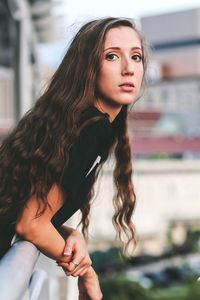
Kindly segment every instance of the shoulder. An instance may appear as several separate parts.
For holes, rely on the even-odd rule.
[[[100,112],[94,107],[90,107],[87,111],[85,111],[83,115],[80,124],[80,130],[71,150],[71,154],[77,156],[93,156],[93,152],[95,154],[100,151],[104,151],[105,149],[109,149],[112,145],[114,140],[114,136],[113,132],[112,125],[106,115]]]
[[[80,136],[90,136],[95,137],[108,136],[112,135],[112,125],[109,120],[106,114],[103,113],[99,111],[96,107],[92,106],[91,106],[82,114],[80,122]]]

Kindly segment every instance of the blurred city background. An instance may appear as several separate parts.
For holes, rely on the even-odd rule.
[[[113,214],[112,201],[112,173],[113,163],[112,158],[105,166],[96,187],[97,195],[92,208],[89,244],[94,267],[99,275],[106,300],[153,300],[182,299],[193,300],[200,299],[200,283],[195,283],[200,275],[200,116],[200,1],[174,1],[170,4],[141,0],[134,8],[133,1],[127,0],[122,4],[112,1],[108,4],[103,1],[93,4],[88,1],[42,0],[0,0],[0,142],[6,136],[20,118],[31,106],[44,89],[45,84],[55,71],[74,33],[85,20],[105,15],[133,17],[144,35],[150,52],[150,62],[148,70],[148,83],[142,96],[129,114],[129,128],[133,157],[134,173],[133,177],[137,198],[137,202],[134,218],[138,239],[137,246],[132,257],[128,258],[120,254],[120,246],[115,240],[115,234],[111,219]],[[49,292],[37,299],[72,300],[77,299],[76,279],[68,279],[55,263],[41,255],[36,268],[43,268],[49,276]],[[67,222],[74,227],[78,224],[79,212]]]

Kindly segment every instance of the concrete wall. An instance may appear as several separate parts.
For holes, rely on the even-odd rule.
[[[148,242],[148,239],[157,241],[158,243],[155,247],[155,252],[161,251],[165,240],[165,235],[172,220],[197,220],[200,216],[200,191],[199,187],[200,171],[200,160],[175,160],[149,161],[135,161],[135,174],[133,178],[137,196],[137,201],[135,213],[133,219],[140,239]],[[113,213],[112,203],[113,187],[111,173],[111,162],[105,169],[104,174],[98,187],[99,191],[97,199],[93,202],[90,232],[90,237],[91,249],[98,247],[105,247],[113,243],[115,232],[111,221]]]

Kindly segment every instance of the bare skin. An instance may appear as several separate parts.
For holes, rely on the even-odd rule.
[[[143,61],[143,54],[141,40],[137,32],[133,29],[125,26],[121,26],[116,28],[112,28],[106,33],[103,51],[103,56],[100,65],[100,70],[97,82],[97,86],[100,96],[95,102],[95,106],[101,111],[108,114],[111,122],[113,121],[120,111],[123,105],[133,104],[137,99],[139,95],[144,74]]]
[[[60,232],[55,228],[51,222],[51,220],[55,213],[62,207],[64,200],[61,190],[56,184],[50,190],[47,196],[48,201],[48,205],[43,214],[39,217],[35,217],[38,209],[38,201],[35,197],[31,197],[22,211],[17,221],[16,228],[16,233],[20,235],[22,238],[31,242],[44,254],[60,263],[67,275],[78,276],[83,276],[82,285],[90,299],[95,300],[100,300],[102,296],[97,275],[91,266],[91,262],[84,239],[78,231],[68,227],[64,226],[61,227]],[[74,264],[78,264],[77,270]]]

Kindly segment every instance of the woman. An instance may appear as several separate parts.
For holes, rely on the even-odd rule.
[[[86,238],[89,221],[90,201],[93,195],[93,186],[100,168],[113,150],[116,160],[116,164],[114,172],[114,179],[116,187],[116,194],[114,198],[115,213],[113,219],[119,239],[123,242],[125,250],[135,239],[134,227],[131,219],[135,203],[135,196],[131,176],[132,172],[130,147],[127,129],[127,119],[128,107],[138,99],[143,81],[146,68],[146,56],[143,39],[131,21],[127,19],[109,17],[92,21],[84,25],[75,36],[63,60],[52,78],[48,87],[32,109],[24,116],[13,131],[4,142],[0,149],[0,249],[1,257],[9,248],[12,237],[15,232],[24,239],[32,242],[46,255],[58,261],[68,275],[79,276],[83,287],[90,298],[96,300],[102,297],[97,277],[92,267],[83,237],[77,231],[62,225],[74,212],[80,209],[82,213],[82,230]]]

